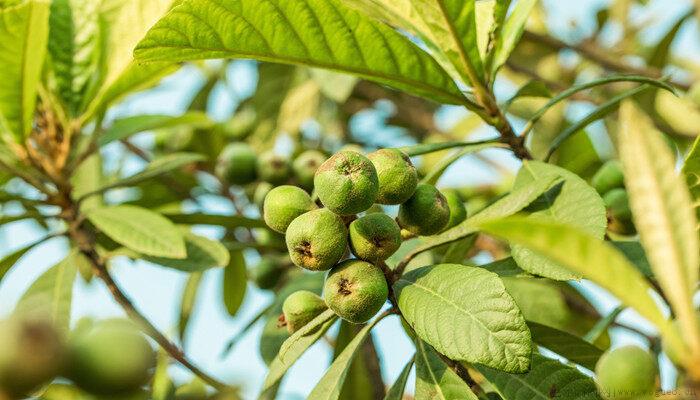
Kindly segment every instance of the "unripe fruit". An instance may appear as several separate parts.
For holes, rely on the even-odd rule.
[[[624,235],[634,234],[636,229],[632,220],[632,214],[629,203],[629,199],[626,189],[618,188],[610,191],[602,197],[607,208],[608,219],[609,219],[608,229],[613,232]]]
[[[399,207],[398,221],[401,227],[414,234],[423,236],[436,234],[442,231],[448,224],[450,217],[450,210],[445,196],[433,186],[428,184],[419,184],[413,196]]]
[[[653,398],[656,385],[657,366],[655,358],[647,351],[637,346],[625,346],[605,353],[598,362],[595,369],[596,379],[600,394],[606,399],[623,400],[637,400]]]
[[[3,393],[12,398],[24,398],[42,385],[47,383],[59,374],[64,364],[65,347],[60,336],[53,327],[42,321],[13,319],[0,322],[0,398]]]
[[[270,191],[265,198],[263,208],[263,216],[266,223],[270,228],[280,233],[284,233],[289,225],[294,219],[303,214],[314,209],[315,205],[307,192],[296,186],[285,185],[274,188]]]
[[[327,159],[326,155],[319,151],[315,150],[307,150],[300,154],[293,162],[292,169],[299,185],[303,188],[310,191],[314,186],[314,177],[317,170]]]
[[[604,194],[614,189],[624,187],[624,175],[619,161],[615,160],[611,160],[601,166],[592,179],[591,184],[600,195]]]
[[[260,182],[255,188],[253,195],[253,201],[258,207],[262,212],[263,208],[264,200],[267,195],[275,186],[267,182]]]
[[[299,267],[314,271],[328,270],[340,260],[345,253],[347,245],[347,228],[340,217],[327,209],[318,209],[306,213],[296,218],[289,226],[286,233],[286,243],[292,262]]]
[[[289,179],[291,170],[289,161],[287,158],[270,151],[260,154],[257,164],[257,169],[260,179],[275,185],[279,185],[284,183]]]
[[[155,354],[146,338],[128,321],[113,320],[102,322],[83,334],[73,339],[70,352],[70,371],[69,378],[79,387],[86,391],[96,395],[124,395],[134,393],[151,379],[151,369],[155,366],[156,360]]]
[[[382,149],[369,154],[368,157],[376,168],[379,182],[379,192],[376,200],[378,203],[394,205],[403,203],[412,196],[418,183],[418,177],[416,169],[413,165],[408,155],[397,149]]]
[[[256,168],[257,158],[255,151],[247,144],[242,142],[236,142],[230,144],[224,148],[219,157],[216,168],[217,175],[232,184],[243,185],[253,182],[257,176]]]
[[[283,313],[287,328],[290,334],[294,333],[323,312],[328,308],[322,298],[316,294],[312,292],[304,290],[300,290],[293,293],[286,298],[283,304]]]
[[[448,223],[444,230],[449,229],[457,225],[466,220],[467,216],[467,210],[461,197],[457,191],[453,190],[447,190],[442,192],[446,199],[450,211],[450,215]]]
[[[285,236],[284,235],[267,228],[254,228],[253,232],[255,239],[258,245],[268,248],[278,250],[286,250]]]
[[[259,288],[265,290],[270,289],[276,286],[280,279],[282,271],[277,260],[270,257],[266,257],[261,259],[259,263],[255,267],[250,270],[250,278]]]
[[[349,240],[351,249],[354,255],[361,259],[374,262],[387,259],[398,250],[401,244],[401,234],[399,226],[392,218],[385,214],[381,213],[368,214],[352,222],[349,227]]]
[[[359,260],[347,260],[335,266],[329,273],[324,284],[323,294],[327,305],[340,317],[350,322],[358,324],[366,322],[379,311],[388,298],[388,287],[383,273],[381,269],[367,262]]]
[[[369,159],[358,153],[350,151],[343,151],[336,154],[322,164],[316,173],[314,183],[317,194],[322,203],[330,210],[340,215],[352,215],[366,210],[373,205],[377,197],[379,184],[376,169]]]

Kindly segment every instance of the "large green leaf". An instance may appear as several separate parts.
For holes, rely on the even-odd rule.
[[[570,225],[590,234],[597,238],[602,239],[605,233],[607,222],[605,205],[597,192],[582,179],[576,175],[562,168],[536,161],[525,161],[517,176],[514,185],[514,190],[530,186],[534,182],[555,177],[563,179],[562,183],[547,191],[530,205],[525,211],[530,213],[532,219],[546,219]],[[522,246],[515,245],[511,248],[513,257],[520,267],[530,273],[552,279],[561,280],[577,279],[581,277]]]
[[[572,334],[544,325],[532,322],[528,323],[534,342],[564,357],[570,361],[578,364],[593,371],[598,360],[602,356],[603,351],[592,344]]]
[[[477,214],[454,227],[438,235],[427,238],[418,245],[412,249],[404,256],[404,260],[409,260],[421,253],[439,246],[457,241],[475,233],[478,231],[477,224],[481,221],[512,215],[526,207],[551,187],[557,178],[537,180],[531,185],[513,191],[497,201]]]
[[[82,118],[86,120],[105,109],[107,105],[133,90],[144,88],[154,83],[160,78],[174,69],[173,63],[157,63],[146,65],[135,62],[132,53],[133,49],[154,23],[171,8],[175,0],[102,0],[100,12],[101,46],[100,77],[87,95],[91,100]]]
[[[683,332],[696,356],[700,358],[700,333],[693,304],[693,297],[698,281],[700,258],[700,243],[696,231],[697,223],[690,194],[683,180],[675,171],[675,158],[661,134],[656,130],[652,121],[631,102],[625,102],[620,112],[619,151],[634,220],[649,261],[658,282],[676,313]]]
[[[74,250],[63,260],[43,273],[27,290],[20,299],[15,310],[15,314],[48,317],[55,326],[63,331],[68,332],[71,314],[73,285],[77,274],[77,267],[74,258],[78,255],[77,250]]]
[[[321,379],[308,396],[306,400],[335,400],[339,399],[345,381],[351,366],[359,353],[359,349],[370,334],[372,329],[382,318],[379,317],[363,327],[347,345],[340,354],[334,361]]]
[[[682,170],[687,185],[690,191],[693,202],[696,217],[696,221],[700,221],[700,136],[695,141],[685,160]],[[696,226],[696,230],[700,230],[700,224]]]
[[[292,335],[290,338],[285,341],[277,356],[271,364],[263,385],[262,392],[265,392],[274,388],[287,371],[311,345],[318,341],[333,324],[338,318],[331,309],[325,311]]]
[[[655,325],[674,348],[679,349],[683,347],[677,332],[659,308],[652,294],[653,290],[644,277],[627,259],[623,254],[607,243],[575,228],[563,224],[520,217],[510,217],[505,219],[481,223],[481,228],[486,232],[505,238],[511,242],[523,245],[601,286],[617,297],[621,302],[631,307]]]
[[[180,230],[171,222],[161,215],[143,208],[132,206],[123,205],[92,209],[87,214],[88,220],[99,230],[116,242],[125,246],[130,249],[145,255],[178,259],[184,259],[187,255],[184,238]]]
[[[455,399],[476,400],[478,399],[465,382],[441,360],[438,354],[426,343],[418,339],[416,342],[416,385],[415,394],[418,399],[450,400]]]
[[[414,358],[412,358],[404,367],[401,372],[399,376],[394,383],[388,390],[384,400],[402,400],[404,397],[405,388],[408,380],[409,375],[413,366]]]
[[[99,73],[100,47],[100,29],[99,22],[101,1],[89,0],[56,0],[51,3],[49,50],[51,58],[51,69],[57,85],[57,91],[69,113],[74,116],[79,113],[84,103],[84,94]]]
[[[0,69],[4,77],[0,81],[0,136],[12,137],[16,141],[21,142],[29,135],[32,126],[40,77],[47,49],[49,26],[49,0],[28,0],[17,5],[4,8],[0,8]]]
[[[451,359],[479,363],[510,372],[523,372],[527,370],[531,351],[530,333],[516,304],[497,275],[484,269],[454,264],[441,264],[416,269],[404,274],[394,285],[399,307],[405,319],[420,338]]]
[[[140,115],[118,119],[99,137],[99,144],[104,145],[114,141],[124,139],[137,133],[158,129],[169,128],[179,126],[190,126],[198,128],[205,128],[213,126],[213,122],[204,112],[191,111],[178,116],[164,115]]]
[[[103,186],[83,195],[81,199],[98,194],[103,193],[111,189],[132,186],[147,180],[164,174],[190,164],[203,160],[205,158],[199,154],[187,153],[172,153],[156,159],[147,165],[144,170],[136,174],[116,181]]]
[[[477,365],[477,368],[484,376],[497,390],[504,400],[564,399],[571,400],[601,400],[593,380],[573,367],[565,365],[556,360],[550,359],[533,353],[530,371],[524,374],[510,374]]]
[[[176,259],[160,257],[144,257],[147,261],[167,267],[186,272],[201,272],[211,268],[224,267],[229,264],[229,252],[220,242],[183,230],[183,236],[185,243],[187,256],[183,259]]]
[[[224,303],[227,313],[231,316],[235,316],[243,302],[247,287],[247,271],[245,258],[241,250],[230,251],[229,263],[224,270],[224,276],[222,282],[222,294]]]
[[[280,0],[209,0],[206,8],[194,0],[185,0],[153,27],[135,50],[136,58],[142,61],[180,61],[210,58],[251,58],[264,61],[311,66],[353,74],[442,102],[462,104],[466,101],[450,78],[431,57],[403,36],[384,25],[347,8],[335,0],[306,0],[291,2]]]

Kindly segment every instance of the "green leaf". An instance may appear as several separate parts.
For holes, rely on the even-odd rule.
[[[602,356],[603,351],[592,344],[572,334],[544,325],[533,322],[527,322],[530,329],[534,342],[564,357],[570,361],[580,365],[593,371],[598,360]]]
[[[438,400],[469,399],[477,400],[478,399],[465,382],[441,360],[438,354],[426,343],[419,339],[415,341],[416,347],[416,385],[415,394],[417,399],[434,399]]]
[[[602,200],[595,190],[582,179],[573,173],[555,166],[536,161],[525,161],[517,176],[514,185],[514,190],[527,187],[534,182],[546,179],[559,178],[563,180],[561,184],[556,186],[545,193],[536,200],[525,210],[534,219],[545,219],[563,223],[580,229],[599,239],[603,238],[607,225],[606,209]],[[569,280],[581,277],[522,246],[514,245],[512,249],[512,256],[522,269],[533,274],[556,280]]]
[[[119,180],[101,187],[91,192],[84,194],[81,199],[108,191],[116,188],[132,186],[144,181],[148,180],[175,170],[189,164],[204,160],[203,155],[188,153],[173,153],[161,157],[149,163],[144,170],[134,175]]]
[[[485,140],[487,141],[475,142],[450,142],[430,143],[420,144],[399,148],[403,152],[412,157],[432,153],[454,148],[463,148],[463,147],[480,149],[484,146],[505,147],[496,140]]]
[[[415,269],[406,273],[393,285],[402,315],[420,338],[451,359],[478,363],[513,372],[523,372],[527,370],[531,351],[530,333],[516,304],[497,275],[483,269],[454,264],[442,264]]]
[[[491,76],[495,76],[497,72],[506,62],[522,36],[528,17],[539,0],[520,0],[516,2],[510,15],[505,22],[501,32],[496,38],[496,42],[494,48],[493,62],[490,68]],[[504,13],[507,12],[507,8],[500,11]]]
[[[87,0],[56,0],[51,3],[50,24],[50,31],[48,47],[51,58],[51,68],[57,87],[57,91],[70,115],[75,116],[81,112],[84,102],[84,96],[99,72],[100,50],[101,35],[99,21],[101,1]]]
[[[696,218],[696,220],[700,221],[700,136],[695,141],[685,160],[682,170],[685,180],[690,192],[693,201]],[[696,226],[696,230],[700,232],[700,225]]]
[[[422,180],[422,182],[435,185],[440,178],[449,167],[463,156],[489,148],[496,147],[502,147],[500,143],[490,143],[476,144],[462,147],[460,150],[455,152],[449,156],[444,158],[437,164],[433,168]]]
[[[549,109],[572,96],[582,91],[610,83],[621,82],[635,82],[642,83],[658,87],[675,94],[675,89],[666,82],[640,75],[625,75],[612,75],[575,85],[559,93],[551,99],[531,116],[526,127],[523,132],[525,133],[530,131],[535,123],[539,121]]]
[[[196,128],[203,128],[212,127],[214,123],[204,112],[192,111],[177,116],[165,115],[140,115],[118,119],[99,137],[98,145],[103,146],[114,141],[125,139],[137,133],[180,126],[190,126]]]
[[[180,214],[166,213],[165,216],[173,222],[177,224],[192,225],[209,225],[225,227],[225,228],[232,229],[240,227],[249,228],[265,228],[266,224],[262,220],[249,218],[235,215],[233,216],[198,213]]]
[[[173,223],[161,215],[143,208],[133,206],[121,205],[92,209],[87,214],[88,220],[99,230],[116,242],[125,246],[130,249],[145,255],[178,259],[184,259],[187,255],[184,238],[182,234]]]
[[[358,354],[358,350],[370,334],[371,329],[383,318],[379,317],[363,327],[355,336],[334,361],[318,383],[307,397],[308,400],[337,400],[340,396],[345,381],[349,370],[352,363]]]
[[[231,251],[230,254],[229,262],[224,271],[222,292],[224,304],[227,312],[230,316],[235,316],[241,305],[244,299],[247,287],[247,275],[246,262],[242,251]]]
[[[337,317],[331,309],[325,311],[292,335],[290,338],[285,341],[277,356],[271,364],[263,385],[262,391],[263,393],[275,387],[287,371],[301,356],[310,347],[324,335],[337,319]]]
[[[682,26],[693,16],[694,12],[693,8],[692,8],[679,18],[670,28],[657,44],[650,46],[654,50],[647,59],[647,65],[651,67],[662,69],[667,65],[669,56],[671,52],[671,46],[675,40]]]
[[[4,256],[0,261],[0,282],[10,269],[27,253],[36,246],[40,244],[53,237],[54,236],[50,236],[40,240],[18,249]]]
[[[73,286],[77,273],[77,269],[74,257],[79,253],[74,249],[65,259],[42,274],[27,290],[19,300],[15,310],[16,315],[24,315],[37,316],[50,318],[55,327],[67,333],[69,328],[71,313]]]
[[[259,342],[259,352],[263,361],[269,366],[277,356],[282,345],[291,336],[286,327],[279,324],[279,315],[268,317],[264,324]],[[269,394],[275,390],[270,390],[265,394]],[[279,387],[279,382],[275,387],[275,388]]]
[[[550,145],[545,160],[548,160],[557,149],[568,139],[592,123],[607,116],[618,109],[619,104],[624,100],[632,97],[650,88],[650,85],[645,84],[623,92],[619,94],[602,104],[598,106],[581,119],[569,126],[554,139]]]
[[[558,361],[547,358],[538,354],[532,354],[531,370],[524,374],[510,374],[477,365],[477,368],[505,400],[557,399],[578,400],[602,400],[598,394],[596,386],[593,380],[573,367],[567,366]]]
[[[642,316],[655,325],[674,348],[680,349],[683,347],[676,331],[661,311],[652,295],[653,290],[639,271],[628,261],[626,257],[611,245],[580,230],[566,225],[520,217],[510,217],[505,219],[481,223],[481,229],[486,232],[503,238],[513,243],[521,244],[601,286],[617,297],[623,303],[633,308]]]
[[[71,176],[70,181],[73,187],[71,195],[74,200],[79,199],[88,194],[93,193],[103,185],[105,180],[101,153],[97,152],[83,161],[75,170]],[[93,208],[104,206],[103,196],[92,196],[94,197],[84,199],[80,204],[80,211],[86,212]]]
[[[587,332],[583,339],[591,343],[595,343],[608,329],[615,321],[616,318],[624,311],[626,307],[622,306],[618,306],[603,318],[600,319],[589,332]]]
[[[536,80],[531,80],[519,88],[516,93],[505,102],[504,107],[506,109],[516,100],[523,97],[541,97],[548,98],[552,96],[552,95],[547,85],[540,81]]]
[[[137,44],[155,22],[171,8],[175,0],[103,0],[100,14],[100,27],[102,35],[101,48],[100,76],[85,97],[92,99],[81,118],[85,121],[89,120],[96,114],[105,110],[107,106],[131,91],[148,87],[177,67],[171,63],[157,63],[145,65],[136,62],[133,58],[132,51]]]
[[[411,250],[405,255],[404,260],[411,259],[423,252],[434,248],[443,245],[457,241],[478,232],[477,224],[481,221],[503,217],[511,215],[521,210],[526,207],[552,186],[556,179],[552,178],[537,181],[533,184],[513,191],[507,195],[495,202],[490,206],[456,226],[438,235],[427,238]]]
[[[465,99],[450,78],[431,57],[391,28],[365,17],[333,0],[305,0],[292,3],[280,0],[210,0],[207,7],[201,7],[197,1],[185,0],[154,26],[136,48],[135,55],[139,61],[181,61],[210,58],[251,58],[263,61],[309,66],[349,73],[444,103],[464,104]]]
[[[379,367],[379,361],[376,348],[372,336],[370,334],[359,350],[357,355],[351,364],[341,391],[339,400],[369,400],[376,399],[384,395],[384,384],[381,380],[381,369],[372,369],[371,366]],[[362,328],[362,325],[352,324],[346,321],[341,320],[340,327],[335,341],[335,345],[333,349],[333,359],[337,358]],[[381,392],[376,388],[381,387]]]
[[[626,256],[628,260],[632,262],[643,275],[652,279],[654,275],[648,260],[644,249],[638,241],[613,241],[612,244]]]
[[[182,232],[185,243],[187,256],[183,259],[175,259],[160,257],[144,257],[145,260],[159,265],[189,273],[198,272],[202,272],[208,269],[228,266],[230,258],[228,250],[220,242],[201,236],[192,233],[184,229]]]
[[[388,390],[384,400],[402,400],[404,397],[404,393],[405,389],[408,379],[410,373],[413,365],[415,356],[414,356],[407,363],[402,370],[399,376],[394,383]]]
[[[700,333],[693,304],[693,296],[698,281],[700,258],[700,242],[696,230],[698,223],[694,213],[690,194],[682,178],[675,173],[675,158],[661,134],[655,128],[652,121],[631,102],[625,102],[620,111],[619,151],[635,225],[656,278],[677,315],[681,328],[692,350],[700,358]]]
[[[28,0],[17,5],[0,9],[0,70],[4,76],[0,83],[0,136],[12,138],[17,142],[23,142],[28,136],[31,131],[41,74],[47,47],[49,26],[49,2],[45,0]]]
[[[203,277],[203,273],[197,272],[190,274],[183,290],[180,305],[180,311],[178,323],[178,335],[181,343],[185,343],[185,334],[196,302],[197,296]]]

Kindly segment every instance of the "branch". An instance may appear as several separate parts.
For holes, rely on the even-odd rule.
[[[523,40],[539,43],[556,50],[572,50],[589,60],[609,70],[625,73],[641,75],[656,79],[662,78],[663,74],[659,69],[647,66],[637,66],[626,63],[622,57],[610,55],[610,50],[599,47],[594,41],[586,41],[576,44],[570,44],[551,36],[526,30],[523,35]],[[676,80],[670,80],[669,83],[686,91],[690,89],[690,84]]]
[[[82,225],[76,208],[66,210],[65,217],[69,227],[69,237],[77,244],[80,251],[90,262],[96,275],[104,282],[114,299],[123,309],[130,318],[138,323],[144,332],[154,340],[174,359],[212,387],[220,391],[230,389],[230,387],[205,373],[191,362],[180,348],[156,328],[144,315],[139,312],[131,301],[121,289],[110,274],[104,261],[95,250],[95,243],[93,235]]]

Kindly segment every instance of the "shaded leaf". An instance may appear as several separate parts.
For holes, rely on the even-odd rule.
[[[394,285],[399,307],[405,319],[420,338],[451,359],[478,363],[513,372],[527,371],[531,350],[530,333],[516,304],[497,275],[483,269],[454,264],[441,264],[416,269],[404,274]]]
[[[438,354],[426,343],[419,339],[415,342],[416,346],[416,354],[415,358],[416,368],[416,387],[415,392],[416,398],[423,399],[439,399],[443,400],[462,399],[478,399],[465,382],[441,360]]]
[[[27,253],[36,246],[51,238],[53,236],[49,236],[38,241],[31,243],[8,254],[3,257],[0,261],[0,282],[4,277],[15,264]]]
[[[515,3],[513,10],[505,21],[501,32],[496,38],[494,49],[493,63],[490,67],[491,76],[495,76],[497,71],[504,65],[522,36],[528,17],[539,0],[520,0]],[[508,11],[506,6],[500,12],[504,14]]]
[[[246,262],[244,257],[242,251],[231,251],[228,265],[224,269],[223,285],[222,290],[223,299],[226,310],[230,316],[235,316],[241,305],[245,296],[247,285],[247,275]]]
[[[205,237],[194,234],[188,231],[183,231],[183,235],[187,256],[182,259],[175,259],[159,257],[145,257],[144,259],[150,262],[171,268],[186,272],[202,272],[210,268],[223,267],[229,265],[229,252],[222,244],[217,241],[209,239]]]
[[[191,111],[178,116],[164,115],[140,115],[118,119],[113,122],[113,124],[100,135],[98,143],[102,146],[114,141],[125,139],[137,133],[159,129],[170,128],[180,126],[189,126],[199,128],[205,128],[213,126],[213,121],[203,112]]]
[[[194,309],[198,293],[203,276],[201,272],[191,273],[189,276],[183,291],[180,303],[180,311],[178,323],[178,335],[181,343],[185,343],[185,335],[189,322],[191,316]]]
[[[400,148],[401,151],[412,157],[431,153],[449,149],[466,147],[470,148],[474,147],[479,149],[485,146],[502,147],[504,146],[494,139],[481,142],[450,142],[428,143],[423,143]]]
[[[564,357],[570,361],[580,365],[593,371],[598,360],[602,356],[603,351],[587,341],[569,333],[544,325],[533,322],[527,322],[530,329],[534,342]]]
[[[401,372],[399,376],[389,389],[383,400],[402,400],[404,395],[405,388],[408,380],[409,375],[413,366],[415,355],[404,367]]]
[[[266,224],[262,220],[249,218],[235,215],[234,216],[197,213],[182,214],[178,213],[166,213],[165,216],[173,222],[177,224],[192,225],[208,225],[221,226],[230,229],[239,227],[252,228],[265,228]]]

